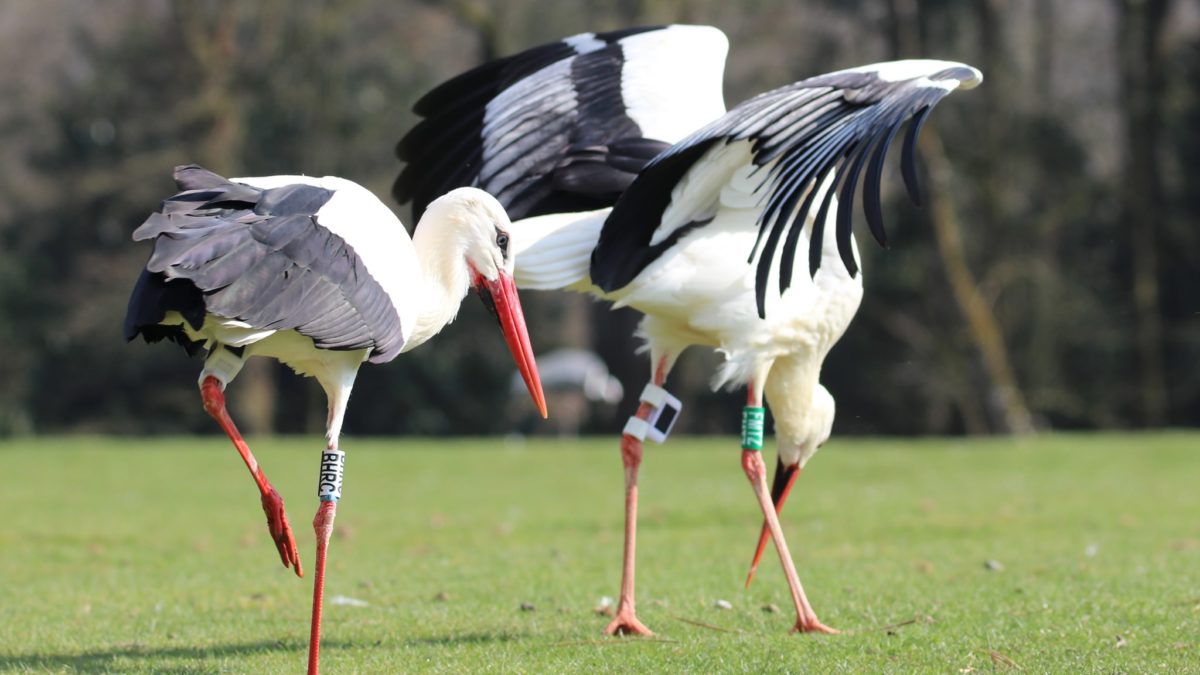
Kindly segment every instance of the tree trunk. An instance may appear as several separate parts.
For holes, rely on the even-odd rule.
[[[934,129],[926,128],[921,137],[921,151],[928,165],[932,183],[928,191],[930,217],[941,262],[954,298],[967,324],[968,334],[982,359],[987,390],[981,407],[988,411],[992,426],[1002,432],[1025,434],[1035,432],[1035,427],[1011,367],[1002,329],[992,309],[980,293],[977,280],[967,265],[957,210],[949,195],[954,194],[952,174],[939,138]],[[991,81],[992,99],[999,99],[993,74],[1000,74],[999,80],[1005,81],[1000,29],[997,17],[1001,13],[1003,0],[979,0],[976,9],[980,30],[983,71]],[[889,0],[890,42],[896,58],[922,53],[918,4],[913,0]],[[998,221],[999,206],[998,191],[987,179],[981,187],[984,216],[981,226],[989,230],[988,224]],[[995,115],[979,120],[982,141],[998,147],[1001,130]],[[960,409],[970,410],[969,404],[961,404]]]
[[[1039,0],[1035,4],[1035,22],[1034,43],[1035,61],[1038,65],[1034,69],[1034,89],[1046,112],[1052,112],[1056,106],[1054,104],[1056,97],[1053,81],[1054,65],[1056,58],[1058,43],[1056,32],[1055,4],[1053,0]]]
[[[1163,119],[1160,101],[1163,88],[1163,60],[1159,45],[1170,0],[1117,0],[1119,15],[1117,41],[1120,65],[1120,84],[1124,137],[1124,154],[1119,189],[1121,204],[1122,226],[1129,229],[1131,239],[1132,295],[1135,311],[1135,328],[1139,367],[1141,422],[1147,426],[1160,426],[1166,422],[1168,403],[1163,357],[1163,332],[1158,279],[1157,233],[1164,218],[1164,192],[1160,168],[1160,135]]]
[[[920,140],[921,151],[929,168],[931,183],[928,196],[930,216],[941,260],[956,301],[966,320],[971,337],[982,357],[989,384],[988,408],[1000,412],[1002,431],[1028,435],[1036,430],[1009,362],[1008,353],[1001,328],[991,308],[980,292],[977,281],[967,265],[962,243],[961,226],[956,209],[950,197],[955,191],[950,184],[951,172],[939,137],[934,129],[925,129]]]

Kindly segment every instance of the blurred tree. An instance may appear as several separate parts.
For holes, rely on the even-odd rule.
[[[1031,419],[1038,425],[1073,428],[1200,423],[1200,272],[1197,267],[1200,163],[1200,12],[1195,1],[954,0],[753,0],[746,2],[651,0],[481,2],[477,0],[352,0],[336,3],[114,0],[101,12],[80,12],[76,0],[0,3],[0,353],[0,435],[34,431],[213,432],[191,384],[200,365],[169,346],[124,345],[118,332],[127,294],[146,253],[128,235],[172,188],[169,171],[176,163],[201,162],[226,175],[293,173],[345,175],[385,195],[397,168],[391,148],[414,119],[409,109],[422,91],[482,60],[586,30],[677,21],[718,24],[731,38],[726,87],[729,103],[819,72],[900,56],[961,59],[985,70],[985,85],[940,107],[928,126],[944,144],[950,183],[928,147],[933,202],[923,211],[907,205],[888,166],[890,252],[864,244],[867,293],[860,316],[831,355],[822,378],[839,400],[838,433],[979,433],[1019,427],[1005,399],[1018,383]],[[499,433],[513,428],[506,414],[511,367],[491,316],[470,300],[432,348],[361,374],[347,424],[349,434]],[[537,350],[583,345],[600,351],[625,386],[627,399],[610,418],[591,420],[585,431],[614,433],[631,409],[650,369],[631,334],[639,316],[565,294],[532,293],[523,298]],[[324,413],[319,388],[268,364],[241,376],[231,397],[245,426],[291,433],[320,428]],[[670,386],[688,403],[680,431],[733,433],[729,394],[707,389],[716,355],[695,349],[678,364]],[[960,305],[986,310],[991,326],[973,333]],[[1001,344],[1008,377],[986,345],[993,337]]]
[[[1171,215],[1164,224],[1167,228],[1160,243],[1164,318],[1167,322],[1167,344],[1164,357],[1170,375],[1170,398],[1172,423],[1194,423],[1195,412],[1200,409],[1200,376],[1194,364],[1200,363],[1200,297],[1195,284],[1200,277],[1200,227],[1200,192],[1193,187],[1200,184],[1200,87],[1175,87],[1170,89],[1167,133],[1180,169],[1174,181]],[[1179,56],[1170,60],[1170,82],[1200,83],[1200,38],[1193,37],[1181,47]]]
[[[975,432],[991,431],[1029,433],[1035,429],[1010,364],[1005,338],[990,304],[984,298],[966,259],[963,230],[954,197],[963,192],[962,181],[955,180],[937,129],[928,129],[922,137],[921,150],[930,167],[928,222],[932,227],[940,264],[955,300],[966,322],[968,334],[979,354],[983,367],[981,380],[987,393],[980,400],[960,405],[966,429]],[[910,0],[890,0],[888,4],[888,32],[893,58],[930,51],[922,47],[921,15],[917,3]],[[996,0],[980,0],[976,4],[977,17],[974,23],[981,35],[981,64],[990,85],[983,94],[990,92],[994,104],[996,86],[989,81],[998,75],[1003,88],[1003,73],[998,23],[993,15],[998,10]],[[971,185],[980,195],[984,209],[982,226],[986,227],[1000,216],[992,212],[998,201],[995,182],[990,175],[976,176]],[[994,115],[986,114],[975,120],[980,144],[989,155],[999,155],[995,151],[1003,142]],[[989,163],[988,170],[994,172],[997,168]],[[975,388],[959,389],[965,393]]]
[[[1115,0],[1120,13],[1117,46],[1120,62],[1121,114],[1123,118],[1124,154],[1119,191],[1123,222],[1129,227],[1132,262],[1132,283],[1136,322],[1135,329],[1139,359],[1139,380],[1142,423],[1147,426],[1160,426],[1165,422],[1168,404],[1163,357],[1163,333],[1159,293],[1158,231],[1163,227],[1165,198],[1161,175],[1162,156],[1160,151],[1162,120],[1161,102],[1164,88],[1164,68],[1161,40],[1164,23],[1170,8],[1169,0]]]

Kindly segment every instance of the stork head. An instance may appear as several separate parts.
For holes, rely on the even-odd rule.
[[[472,286],[475,275],[494,283],[503,273],[512,276],[515,257],[510,253],[509,238],[510,220],[503,206],[490,194],[477,188],[463,187],[446,193],[429,204],[416,229],[415,238],[430,240],[429,248],[447,252],[461,252],[462,257],[440,263],[434,273],[447,278],[455,277],[462,259],[471,272]]]
[[[470,285],[493,315],[497,318],[513,358],[542,417],[547,417],[546,403],[513,276],[514,258],[509,249],[509,230],[511,222],[504,208],[493,196],[482,190],[467,187],[452,190],[430,204],[425,214],[435,214],[440,220],[439,227],[445,236],[455,237],[458,241],[442,242],[456,250],[462,250],[470,276]]]
[[[514,267],[514,256],[510,253],[509,238],[510,220],[505,209],[493,196],[482,190],[474,188],[457,188],[439,199],[456,202],[464,208],[456,209],[459,227],[455,228],[459,234],[467,262],[473,274],[489,282],[495,282],[503,275],[511,278]]]
[[[767,399],[774,415],[780,462],[785,466],[801,468],[830,437],[835,414],[835,402],[828,390],[818,383],[807,384],[804,378],[788,377],[789,371],[781,369],[766,384]]]
[[[808,413],[804,418],[797,433],[782,442],[792,446],[792,450],[797,456],[796,462],[801,469],[823,444],[830,438],[835,415],[835,402],[828,390],[818,383],[814,388]],[[784,453],[784,448],[780,447],[780,453]]]

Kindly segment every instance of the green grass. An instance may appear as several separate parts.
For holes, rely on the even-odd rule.
[[[1200,435],[1054,435],[1032,440],[835,440],[809,465],[783,517],[805,588],[824,622],[849,632],[837,637],[788,635],[792,617],[778,561],[768,558],[749,592],[741,586],[760,521],[732,439],[674,439],[665,447],[649,446],[643,469],[639,561],[639,614],[659,639],[609,639],[599,634],[608,619],[593,612],[600,597],[617,595],[621,539],[621,468],[614,440],[536,442],[518,446],[490,440],[449,442],[346,439],[347,481],[331,555],[327,594],[363,599],[368,607],[329,606],[322,664],[328,672],[1017,672],[1200,672]],[[224,438],[197,440],[39,439],[2,443],[4,527],[0,530],[0,671],[205,673],[299,672],[304,664],[311,585],[280,568],[248,476]],[[252,445],[288,505],[306,567],[311,567],[318,438],[260,440]],[[1004,564],[1000,572],[984,569],[989,558]],[[718,598],[732,602],[732,611],[713,607]],[[785,611],[764,613],[769,602]]]

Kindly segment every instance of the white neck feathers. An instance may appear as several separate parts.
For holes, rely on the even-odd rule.
[[[413,244],[421,271],[421,284],[416,293],[417,303],[417,314],[415,326],[402,351],[407,351],[425,342],[455,318],[462,300],[470,289],[470,272],[466,262],[467,240],[467,224],[460,218],[456,218],[450,209],[435,202],[420,219],[413,238]]]

